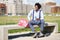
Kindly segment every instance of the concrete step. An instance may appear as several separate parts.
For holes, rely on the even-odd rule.
[[[51,35],[47,37],[42,37],[42,38],[33,38],[32,35],[29,35],[30,32],[16,33],[16,34],[9,34],[10,37],[14,37],[8,40],[60,40],[60,33],[57,33],[53,35]],[[15,38],[14,38],[15,37]]]

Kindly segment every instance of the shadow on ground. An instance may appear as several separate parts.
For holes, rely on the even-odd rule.
[[[12,39],[20,37],[26,37],[33,36],[35,34],[33,33],[28,33],[26,34],[22,34],[18,35],[8,36],[8,39]]]
[[[25,33],[27,34],[22,34],[18,35],[8,36],[8,39],[13,39],[21,37],[31,37],[35,34],[33,33]],[[43,36],[46,37],[44,36],[48,37],[50,34],[50,33],[47,33]]]

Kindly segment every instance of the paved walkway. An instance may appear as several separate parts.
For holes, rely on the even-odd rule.
[[[17,38],[8,39],[11,40],[60,40],[60,33],[56,33],[56,34],[46,37],[38,38],[34,38],[28,34],[27,33],[24,37],[24,33],[23,35],[22,32],[20,36],[18,32],[17,35],[19,36],[14,36]],[[26,37],[26,35],[27,35],[27,36]]]

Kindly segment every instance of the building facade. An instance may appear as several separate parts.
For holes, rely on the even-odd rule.
[[[51,12],[57,14],[55,13],[60,13],[60,6],[51,6]]]
[[[0,0],[0,3],[2,3],[6,5],[6,14],[4,15],[13,15],[11,16],[20,15],[27,14],[29,10],[30,11],[32,9],[32,5],[23,4],[23,1],[21,0]]]
[[[15,15],[15,7],[14,0],[0,0],[0,3],[2,3],[6,5],[6,14],[4,15]]]
[[[56,6],[58,5],[54,2],[47,2],[42,4],[42,8],[45,14],[46,13],[51,13],[49,14],[56,13],[60,13],[60,6]]]
[[[7,13],[6,10],[6,5],[2,3],[0,3],[0,15],[3,15]]]
[[[0,0],[0,5],[1,6],[1,4],[4,5],[2,4],[6,5],[4,7],[4,13],[0,12],[0,15],[2,14],[7,15],[13,15],[11,16],[20,15],[24,15],[28,14],[28,13],[33,7],[33,5],[25,4],[24,5],[22,0]],[[42,9],[44,13],[59,13],[60,11],[60,6],[56,6],[56,3],[55,2],[51,0],[49,1],[47,0],[46,2],[42,3]],[[2,10],[1,7],[0,6],[0,10],[1,11]]]

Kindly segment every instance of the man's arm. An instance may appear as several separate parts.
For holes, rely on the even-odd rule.
[[[28,17],[27,15],[29,22],[31,19],[30,18],[32,15],[33,10],[32,12],[32,10],[28,13]]]

